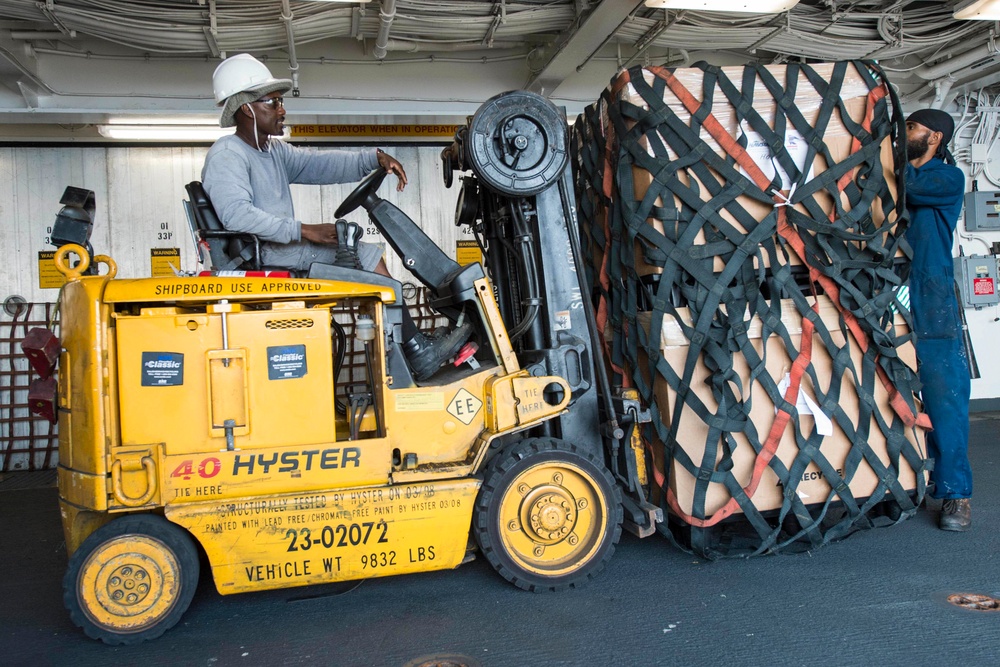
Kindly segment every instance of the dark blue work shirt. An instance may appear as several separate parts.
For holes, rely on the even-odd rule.
[[[965,176],[959,168],[947,164],[939,158],[934,158],[919,168],[906,164],[906,207],[910,214],[910,224],[906,237],[914,252],[912,270],[923,274],[938,275],[946,271],[948,275],[953,275],[953,237],[961,210],[965,191]]]
[[[932,339],[956,339],[960,334],[959,307],[955,293],[954,282],[953,237],[964,198],[965,177],[961,169],[934,158],[919,168],[906,164],[906,207],[910,214],[910,225],[905,235],[913,250],[913,259],[910,275],[911,305],[920,356],[920,341]]]

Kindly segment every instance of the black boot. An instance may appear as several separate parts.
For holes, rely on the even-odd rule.
[[[969,498],[961,498],[959,499],[948,499],[943,501],[942,506],[942,510],[939,519],[939,528],[948,531],[967,531],[971,526],[971,503]]]
[[[403,349],[409,365],[417,381],[423,381],[433,376],[441,365],[456,355],[471,334],[471,324],[467,322],[441,337],[431,338],[419,332],[412,337],[403,344]]]

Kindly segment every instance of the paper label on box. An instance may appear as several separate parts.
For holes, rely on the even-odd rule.
[[[781,177],[781,190],[791,190],[793,181],[773,155],[768,144],[760,133],[749,129],[741,124],[741,136],[746,137],[747,142],[746,151],[768,179],[773,180],[776,173]],[[808,145],[804,138],[797,130],[787,129],[784,141],[784,146],[799,171],[803,171],[808,152]],[[811,164],[805,181],[813,179],[813,168]],[[745,176],[750,176],[745,170],[741,169],[741,173]]]
[[[800,384],[796,405],[796,409],[799,415],[813,415],[815,422],[817,431],[820,435],[829,436],[833,434],[832,421],[821,409]],[[784,396],[790,384],[790,374],[786,373],[777,386],[778,391]]]

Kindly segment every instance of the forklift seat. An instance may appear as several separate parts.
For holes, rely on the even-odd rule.
[[[201,248],[203,242],[208,247],[208,258],[202,257],[203,261],[207,259],[211,270],[218,271],[241,270],[261,270],[259,239],[253,234],[232,231],[225,229],[200,181],[192,181],[185,186],[189,198],[184,204],[192,231]]]

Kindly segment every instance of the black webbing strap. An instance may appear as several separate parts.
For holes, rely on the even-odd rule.
[[[665,101],[678,92],[672,70],[632,68],[617,79],[574,125],[580,218],[600,324],[612,332],[605,354],[617,380],[635,386],[654,415],[647,440],[663,450],[662,505],[682,521],[685,545],[708,557],[818,546],[873,523],[888,501],[895,505],[889,516],[897,521],[912,514],[923,495],[925,461],[905,434],[913,425],[887,408],[881,378],[886,375],[914,414],[915,375],[895,352],[911,335],[897,335],[893,326],[900,280],[894,261],[907,220],[902,208],[902,111],[881,70],[864,62],[837,62],[827,79],[807,64],[786,65],[782,82],[764,66],[747,65],[737,84],[720,68],[701,63],[701,89],[687,97],[685,120]],[[768,341],[781,341],[782,361],[790,366],[801,354],[798,392],[808,394],[850,442],[845,461],[834,463],[814,422],[808,428],[768,367]],[[782,504],[777,511],[760,511],[735,468],[734,457],[747,449],[774,474],[781,488]],[[788,414],[797,453],[787,465],[773,451],[782,434],[750,418],[757,401]],[[759,178],[745,151],[750,137],[745,130],[755,132],[767,146],[778,169],[769,184]],[[668,362],[660,348],[664,318],[670,318],[685,338],[683,361]],[[855,121],[841,92],[849,74],[868,87],[864,120]],[[709,512],[709,499],[723,489],[744,521],[719,520]],[[836,162],[827,138],[834,117],[846,129],[851,146],[846,157]],[[820,103],[811,123],[795,103],[802,77]],[[824,497],[805,497],[799,486],[805,475],[821,475],[831,488]],[[713,108],[734,113],[738,136],[720,138]],[[676,472],[694,487],[681,510],[671,503]],[[892,140],[896,197],[885,177],[881,146]],[[861,473],[877,479],[874,493],[856,499],[850,484]],[[797,163],[785,143],[793,129],[806,142],[805,159]],[[788,326],[804,319],[813,327],[811,353]],[[763,89],[775,102],[776,113],[764,115],[754,101]],[[906,468],[918,471],[915,489],[907,489],[898,476]],[[827,297],[839,316],[822,318],[814,308]],[[703,443],[686,443],[695,422],[707,434]],[[887,462],[868,444],[874,439],[885,439]],[[847,385],[858,402],[849,412],[843,404]],[[708,372],[704,385],[693,386],[695,372]],[[663,387],[668,387],[674,400],[662,405]],[[721,154],[703,138],[708,134],[723,148]],[[644,190],[636,188],[635,173],[644,174]],[[831,370],[820,374],[818,355]],[[782,170],[793,186],[783,191]],[[812,172],[818,155],[825,168]]]

